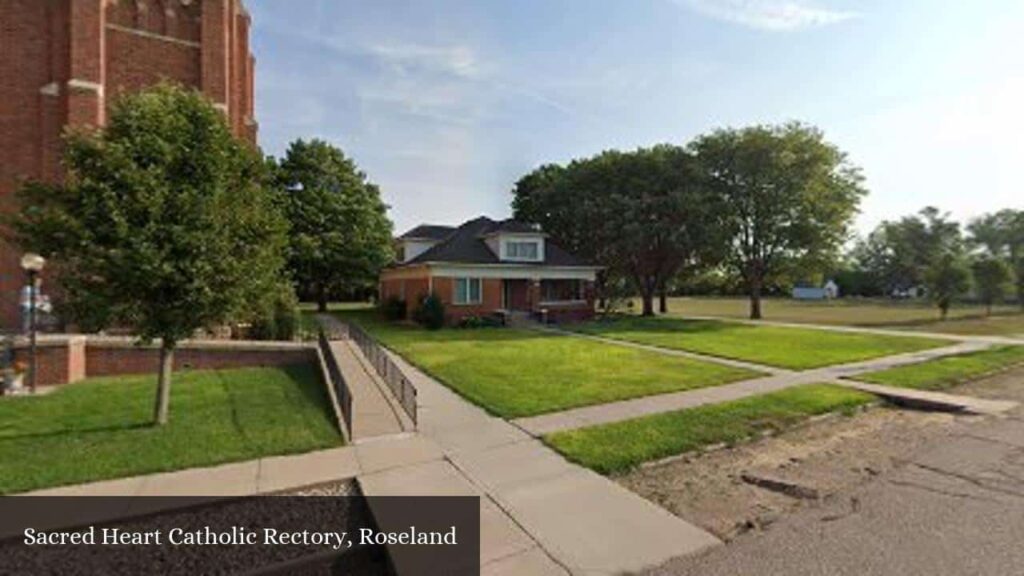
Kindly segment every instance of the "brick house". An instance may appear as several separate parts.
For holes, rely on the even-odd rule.
[[[418,226],[398,238],[400,256],[398,262],[382,271],[380,278],[380,295],[382,299],[394,297],[407,301],[410,311],[421,297],[433,292],[444,302],[449,322],[472,316],[486,316],[498,312],[526,314],[556,322],[585,320],[594,314],[593,287],[598,267],[585,263],[553,243],[537,228],[515,220],[494,221],[484,216],[455,227],[428,225]]]
[[[136,91],[165,79],[202,90],[225,115],[236,136],[255,145],[257,133],[253,101],[254,59],[249,48],[250,17],[241,0],[0,0],[0,213],[15,211],[14,192],[25,179],[56,183],[63,178],[61,135],[67,127],[104,126],[108,106],[118,94]],[[19,290],[26,280],[18,264],[20,253],[15,247],[0,242],[0,324],[7,329],[17,326]]]

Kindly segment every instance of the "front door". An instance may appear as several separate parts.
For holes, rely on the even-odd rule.
[[[527,291],[528,285],[527,280],[503,280],[502,305],[506,310],[521,311],[529,311],[527,300]]]

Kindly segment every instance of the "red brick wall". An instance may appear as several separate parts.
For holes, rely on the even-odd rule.
[[[175,369],[220,369],[253,366],[282,366],[308,362],[316,360],[316,352],[312,349],[249,350],[234,348],[194,348],[182,347],[175,352],[174,363]],[[85,373],[90,377],[130,374],[156,373],[159,365],[159,351],[154,348],[147,348],[103,345],[89,343],[86,348]]]
[[[157,373],[160,351],[151,347],[138,347],[127,343],[89,342],[83,335],[40,342],[37,348],[38,386],[66,384],[90,377]],[[251,348],[237,342],[225,343],[184,343],[175,353],[174,369],[219,369],[256,366],[283,366],[317,361],[316,349],[309,347],[275,347],[266,343],[254,343]],[[15,349],[15,361],[29,364],[31,356],[28,343],[21,343]]]
[[[61,178],[61,135],[66,126],[103,125],[107,107],[117,94],[143,87],[165,78],[198,88],[222,105],[235,135],[255,144],[257,127],[253,116],[253,61],[247,36],[252,23],[240,0],[0,0],[0,213],[16,210],[13,194],[21,181],[28,179],[56,182]],[[24,279],[17,265],[20,250],[0,242],[0,325],[10,329],[18,324],[18,292]]]
[[[493,278],[486,278],[482,280],[482,303],[472,305],[459,305],[453,304],[454,290],[454,278],[446,277],[435,277],[433,281],[434,291],[440,298],[445,305],[446,311],[446,316],[450,322],[456,322],[466,317],[473,316],[486,316],[501,308],[501,300],[502,280]]]
[[[57,342],[40,342],[37,347],[37,367],[39,372],[36,385],[43,386],[61,384],[78,381],[84,378],[86,366],[85,345],[86,341],[84,337],[73,337]],[[26,342],[15,347],[14,354],[15,363],[24,363],[27,368],[31,360],[30,348]]]
[[[129,92],[166,80],[189,86],[197,86],[201,79],[199,47],[186,45],[133,34],[116,29],[110,29],[107,33],[107,72],[108,102],[113,102],[117,95]]]
[[[407,302],[407,311],[411,313],[420,299],[422,297],[429,293],[429,280],[426,276],[417,278],[387,278],[381,281],[380,286],[382,300],[392,297],[403,299]]]

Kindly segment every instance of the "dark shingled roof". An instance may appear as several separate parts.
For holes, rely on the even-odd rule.
[[[439,240],[443,240],[457,229],[450,226],[432,225],[425,224],[417,226],[399,237],[400,239],[411,238],[417,238]]]
[[[525,223],[509,220],[498,222],[485,217],[480,217],[463,224],[453,231],[449,228],[449,235],[440,242],[404,265],[431,262],[450,262],[480,264],[497,264],[501,262],[485,243],[485,236],[497,232],[520,233],[540,233],[538,229]],[[545,260],[539,264],[553,266],[586,266],[587,264],[548,240],[545,243]],[[413,231],[418,231],[422,228],[443,228],[420,226],[401,237],[423,237],[411,235]]]

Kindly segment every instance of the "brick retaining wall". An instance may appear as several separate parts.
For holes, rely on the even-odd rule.
[[[127,339],[78,336],[44,336],[37,345],[39,377],[36,383],[40,386],[65,384],[89,377],[155,373],[158,369],[159,351],[156,346],[139,346]],[[316,347],[305,343],[242,341],[187,341],[180,344],[175,353],[174,369],[218,369],[244,367],[283,366],[318,361]],[[15,361],[29,363],[28,342],[19,341],[15,350]]]

